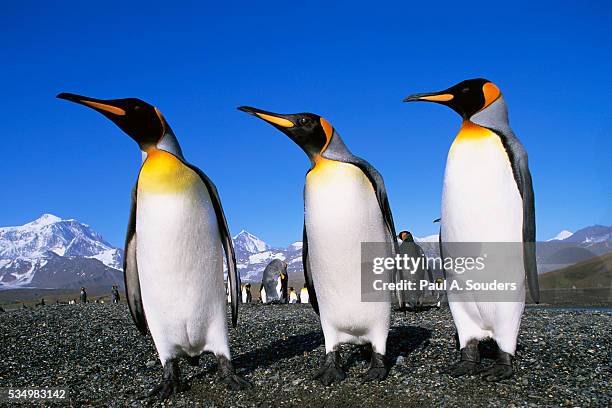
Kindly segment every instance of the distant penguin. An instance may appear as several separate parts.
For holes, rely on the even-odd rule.
[[[241,285],[241,297],[242,303],[250,303],[252,298],[251,293],[251,286],[250,282],[245,284]]]
[[[416,309],[422,306],[422,298],[428,289],[421,289],[421,282],[425,281],[433,283],[433,278],[432,271],[427,268],[426,259],[424,252],[420,246],[415,242],[412,234],[408,231],[401,231],[397,237],[401,242],[398,253],[402,256],[406,255],[415,261],[411,261],[410,271],[405,271],[402,275],[404,279],[414,283],[414,289],[405,291],[404,299],[410,308]],[[417,265],[414,269],[411,265]]]
[[[306,304],[309,303],[309,295],[307,287],[304,286],[301,290],[300,293],[300,303]]]
[[[82,303],[86,303],[88,302],[87,297],[87,293],[85,288],[83,287],[81,287],[80,296],[80,302]]]
[[[470,79],[439,92],[412,95],[404,101],[427,101],[439,103],[456,111],[464,119],[449,151],[443,185],[440,241],[442,252],[451,243],[523,243],[507,249],[504,255],[503,270],[495,270],[505,279],[519,285],[514,301],[452,301],[449,293],[449,304],[458,333],[461,352],[460,361],[449,367],[448,371],[453,377],[477,372],[480,359],[478,347],[480,339],[493,338],[500,349],[495,363],[481,373],[487,381],[496,381],[513,376],[512,366],[524,303],[526,274],[532,299],[539,302],[539,291],[535,252],[535,216],[534,195],[526,151],[510,128],[505,100],[498,87],[486,79]]]
[[[342,368],[339,346],[343,343],[371,344],[373,351],[369,370],[364,377],[364,381],[384,379],[389,374],[385,358],[387,338],[390,322],[390,293],[387,301],[371,302],[362,302],[361,271],[361,242],[387,243],[384,256],[393,256],[397,246],[395,230],[383,180],[379,173],[368,163],[350,152],[330,123],[320,116],[311,113],[289,114],[279,114],[248,107],[238,108],[267,122],[285,134],[303,150],[311,161],[311,167],[307,173],[304,191],[304,209],[305,217],[302,256],[306,282],[314,310],[319,313],[325,340],[326,355],[322,366],[315,378],[327,385],[344,379],[346,375]]]
[[[124,256],[124,273],[127,299],[134,322],[142,334],[150,331],[163,367],[162,382],[151,392],[161,400],[184,389],[179,366],[179,357],[185,357],[190,364],[197,364],[200,354],[211,351],[217,358],[219,377],[232,389],[241,389],[249,385],[235,373],[231,361],[227,331],[224,286],[224,259],[230,281],[232,324],[237,324],[240,282],[231,237],[218,193],[214,184],[201,170],[186,161],[178,141],[165,118],[157,108],[137,98],[102,100],[73,94],[61,93],[58,97],[93,109],[108,118],[136,142],[140,148],[142,163],[133,192]]]
[[[117,304],[118,304],[120,300],[120,296],[118,288],[118,286],[113,284],[111,292],[112,303]]]
[[[266,292],[266,303],[275,302],[283,302],[283,285],[287,285],[283,281],[284,279],[286,283],[287,263],[278,259],[274,259],[265,267],[262,277],[262,284]],[[282,278],[284,274],[285,278]]]
[[[290,304],[294,304],[298,302],[298,296],[293,287],[290,287],[289,290],[289,302]]]
[[[268,298],[266,292],[265,285],[262,283],[260,287],[260,299],[263,304],[267,304],[268,302]]]

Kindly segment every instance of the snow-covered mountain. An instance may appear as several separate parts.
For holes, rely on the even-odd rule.
[[[112,281],[118,280],[122,263],[122,250],[114,247],[87,225],[72,219],[65,220],[50,214],[45,214],[35,220],[22,226],[6,227],[0,228],[0,286],[9,287],[29,286],[44,287],[65,287],[69,277],[59,272],[69,270],[75,270],[74,282],[82,281],[89,271],[76,271],[75,264],[86,266],[91,270],[98,270],[101,274],[114,275]],[[56,277],[55,283],[52,276],[59,273],[63,278]],[[49,270],[51,264],[55,267]],[[51,274],[45,278],[45,274]],[[44,284],[49,286],[39,286]]]
[[[50,214],[45,214],[36,220],[21,226],[0,228],[0,288],[30,287],[60,288],[93,285],[109,285],[113,283],[123,284],[122,265],[123,250],[114,247],[90,227],[73,219],[66,220]],[[273,247],[260,238],[243,229],[233,239],[238,267],[243,281],[259,282],[266,266],[272,259],[279,259],[288,263],[288,272],[293,273],[302,273],[302,242],[297,241],[285,247]],[[578,230],[574,233],[563,231],[550,241],[556,245],[571,244],[594,251],[604,253],[612,250],[612,227],[597,225]],[[415,241],[435,245],[438,241],[438,234],[419,238],[415,236]]]
[[[265,251],[271,248],[267,243],[243,229],[237,235],[233,237],[233,241],[234,245],[236,251],[243,251],[249,253],[256,253]]]
[[[279,259],[288,263],[288,273],[303,272],[301,253],[302,255],[302,242],[297,241],[285,248],[276,248],[271,246],[256,236],[244,230],[243,230],[233,238],[235,249],[237,264],[241,277],[243,281],[256,282],[261,281],[263,271],[270,261],[274,259]]]
[[[561,241],[587,245],[602,244],[606,243],[608,244],[612,244],[612,226],[594,225],[579,230]]]
[[[413,235],[415,242],[432,242],[436,243],[439,242],[439,235],[437,234],[432,234],[434,235],[429,235],[424,237],[420,237],[414,236]]]
[[[572,236],[574,234],[570,231],[566,230],[562,230],[562,231],[558,233],[555,237],[552,238],[547,240],[548,242],[551,241],[559,241],[564,240]]]

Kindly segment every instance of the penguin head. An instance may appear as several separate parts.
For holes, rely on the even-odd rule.
[[[477,113],[487,108],[501,96],[501,92],[497,86],[488,80],[480,78],[463,81],[443,91],[428,93],[414,94],[404,99],[404,102],[422,101],[433,102],[445,105],[457,112],[463,119],[467,120]]]
[[[114,99],[104,100],[68,93],[60,93],[57,97],[89,107],[107,117],[129,136],[138,143],[142,151],[146,151],[155,146],[162,139],[169,127],[161,112],[156,108],[148,103],[136,98]]]
[[[410,241],[408,242],[413,242],[414,240],[412,235],[409,231],[403,230],[405,231],[401,231],[398,236],[399,238],[402,242],[406,240],[407,239]]]
[[[325,119],[318,115],[310,113],[286,114],[278,114],[246,106],[238,107],[239,110],[246,112],[267,122],[285,134],[299,146],[300,146],[312,161],[313,161],[324,152],[330,141],[334,132],[333,127]]]

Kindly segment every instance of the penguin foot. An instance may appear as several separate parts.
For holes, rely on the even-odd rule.
[[[470,375],[474,374],[478,371],[478,367],[477,363],[466,361],[459,361],[449,367],[444,371],[452,377],[459,377],[465,375]]]
[[[178,393],[187,389],[187,386],[181,382],[179,365],[177,360],[174,359],[167,362],[163,369],[162,382],[152,390],[148,395],[148,397],[152,397],[156,396],[161,401],[165,400],[173,394]]]
[[[323,365],[315,375],[312,379],[320,381],[323,385],[328,386],[335,382],[339,382],[345,379],[347,374],[342,370],[340,362],[340,351],[335,351],[326,354]]]
[[[224,356],[218,356],[218,374],[222,382],[227,385],[230,390],[235,391],[243,390],[251,387],[250,383],[235,373],[234,367],[229,359]]]
[[[187,356],[185,357],[187,361],[190,366],[195,367],[199,366],[199,364],[200,356],[198,355],[194,356]]]
[[[381,381],[385,379],[389,373],[389,369],[384,355],[374,352],[373,351],[371,360],[370,367],[362,379],[362,382],[369,382],[374,380]]]
[[[472,341],[465,346],[461,351],[461,356],[460,361],[452,365],[445,370],[445,372],[453,377],[459,377],[465,375],[471,375],[477,373],[480,360],[480,354],[478,348],[478,341]]]
[[[486,369],[481,371],[481,374],[484,380],[490,382],[495,382],[512,377],[514,372],[513,373],[512,360],[512,355],[511,355],[500,350],[498,353],[498,357],[493,365]]]

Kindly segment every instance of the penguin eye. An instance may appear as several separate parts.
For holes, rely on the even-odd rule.
[[[462,93],[466,94],[467,93],[470,91],[469,87],[464,88],[462,89]]]
[[[304,126],[310,123],[311,122],[310,118],[306,117],[301,117],[299,120],[299,124],[302,126]]]

